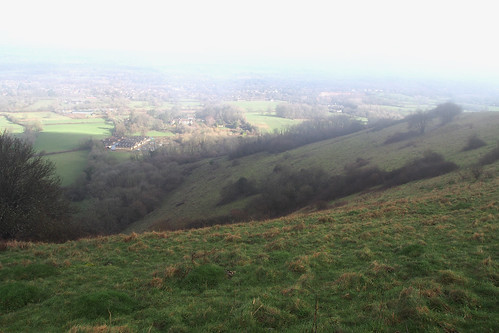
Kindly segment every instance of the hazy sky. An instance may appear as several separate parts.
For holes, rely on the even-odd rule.
[[[451,72],[470,72],[499,75],[499,45],[497,41],[497,6],[492,1],[386,0],[355,0],[327,1],[305,0],[292,1],[272,0],[182,0],[166,1],[64,0],[8,0],[3,3],[0,18],[0,47],[18,46],[38,48],[66,48],[80,50],[111,50],[123,52],[134,52],[200,61],[204,59],[227,59],[233,61],[253,61],[326,62],[332,64],[357,65],[387,68]]]

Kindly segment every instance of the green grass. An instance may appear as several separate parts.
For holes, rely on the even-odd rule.
[[[333,210],[295,215],[273,220],[174,232],[156,232],[93,238],[59,244],[5,243],[0,254],[0,289],[2,312],[0,327],[7,332],[65,332],[69,331],[150,332],[263,332],[271,330],[291,332],[373,332],[417,332],[466,331],[495,332],[499,330],[497,315],[499,256],[497,217],[499,213],[499,176],[496,164],[490,167],[491,176],[473,183],[455,174],[413,183],[386,192],[367,194]],[[225,270],[236,271],[230,279]]]
[[[63,124],[45,125],[43,130],[44,132],[59,133],[64,133],[85,134],[91,136],[98,136],[102,137],[109,136],[112,129],[113,125],[102,120],[99,122],[79,123],[73,124]]]
[[[61,186],[66,186],[72,184],[83,172],[87,164],[87,160],[89,152],[88,150],[77,151],[45,156],[55,164],[56,168],[56,172],[59,177],[61,177]]]
[[[85,142],[90,139],[98,140],[107,137],[111,135],[112,125],[105,122],[101,118],[100,122],[45,125],[43,131],[37,134],[34,148],[39,151],[44,151],[48,153],[59,152],[63,153],[46,156],[55,163],[57,174],[61,177],[63,186],[69,185],[79,177],[85,168],[87,162],[88,150],[68,152],[77,149]]]
[[[96,123],[59,124],[55,125],[45,125],[43,131],[38,134],[35,144],[35,149],[39,150],[43,150],[47,152],[53,152],[64,151],[78,148],[79,145],[90,138],[95,139],[101,139],[111,135],[112,125],[103,121]]]
[[[43,124],[54,122],[67,122],[75,120],[60,114],[54,112],[46,111],[38,112],[20,111],[18,112],[7,112],[6,114],[18,119],[20,121],[24,122],[35,121],[39,121]]]
[[[5,129],[6,130],[10,133],[14,134],[21,133],[24,131],[24,127],[20,125],[13,123],[8,120],[4,116],[0,116],[0,130],[2,133]]]
[[[268,115],[257,113],[246,113],[246,118],[249,123],[256,127],[262,132],[268,132],[272,133],[274,130],[278,130],[285,129],[294,125],[299,124],[303,120],[296,120],[278,117],[274,115]]]
[[[52,132],[42,132],[37,134],[37,138],[34,145],[34,148],[39,151],[44,151],[48,153],[54,152],[58,152],[70,150],[78,148],[84,142],[91,138],[91,136],[86,134],[76,133],[68,133],[60,132],[62,133]]]
[[[279,104],[284,102],[280,101],[267,101],[263,100],[259,101],[239,101],[229,101],[224,103],[235,106],[245,110],[245,115],[248,122],[259,129],[262,132],[272,132],[275,130],[279,130],[284,129],[293,125],[299,124],[302,120],[295,120],[278,117],[275,116],[275,107]]]

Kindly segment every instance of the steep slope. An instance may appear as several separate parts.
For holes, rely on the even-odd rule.
[[[348,204],[328,211],[294,215],[279,219],[183,231],[109,236],[70,242],[64,244],[0,243],[0,331],[11,332],[227,332],[241,331],[264,332],[270,330],[293,332],[317,331],[366,332],[435,332],[498,332],[497,301],[499,294],[499,233],[497,221],[499,214],[499,162],[485,167],[481,180],[476,181],[464,172],[414,182],[382,192],[374,192],[349,199]]]
[[[344,173],[344,166],[353,163],[359,158],[369,161],[369,165],[376,165],[385,170],[390,170],[400,167],[410,160],[421,156],[426,150],[432,150],[443,155],[447,159],[465,168],[475,163],[479,157],[492,148],[499,138],[499,113],[493,112],[465,113],[452,122],[443,126],[436,123],[429,127],[424,135],[390,144],[385,144],[386,139],[396,133],[407,131],[407,124],[403,123],[377,131],[367,130],[342,137],[310,144],[290,151],[278,154],[260,153],[233,160],[224,157],[202,161],[193,169],[183,185],[168,197],[160,208],[128,228],[128,232],[149,230],[159,223],[174,228],[181,227],[191,220],[202,219],[229,215],[245,206],[248,199],[236,201],[228,205],[217,206],[221,189],[231,181],[235,181],[242,177],[258,180],[264,178],[278,164],[287,165],[297,170],[314,166],[322,168],[332,175]],[[472,134],[476,134],[489,145],[479,149],[463,152],[462,149]]]

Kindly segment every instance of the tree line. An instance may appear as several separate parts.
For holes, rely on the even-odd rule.
[[[258,218],[268,218],[287,214],[300,208],[311,204],[334,200],[374,188],[379,188],[383,189],[407,183],[416,180],[438,176],[455,170],[459,167],[455,163],[447,161],[438,153],[428,151],[421,157],[410,161],[403,166],[391,171],[385,171],[376,166],[368,166],[368,161],[360,158],[354,163],[346,166],[344,174],[330,176],[327,172],[320,168],[307,168],[296,171],[285,165],[276,165],[271,173],[259,182],[242,178],[224,187],[220,194],[220,205],[249,196],[255,196],[246,207],[245,217]]]
[[[361,122],[354,120],[347,116],[338,116],[325,118],[310,120],[275,133],[261,135],[256,138],[250,138],[240,143],[229,155],[230,158],[238,158],[261,152],[278,153],[282,152],[315,142],[350,134],[366,128]]]

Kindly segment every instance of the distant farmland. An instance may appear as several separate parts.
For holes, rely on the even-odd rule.
[[[102,118],[73,118],[53,112],[45,111],[34,112],[33,110],[28,112],[8,112],[3,114],[16,120],[18,124],[11,122],[6,116],[0,116],[0,131],[6,130],[11,133],[15,134],[19,134],[23,132],[24,128],[21,124],[27,124],[35,122],[41,124],[42,128],[41,132],[37,134],[34,146],[36,150],[53,154],[46,156],[56,164],[57,174],[61,177],[63,185],[69,185],[79,176],[85,167],[88,155],[88,149],[79,150],[83,143],[90,139],[101,139],[110,136],[112,132],[113,125]]]

